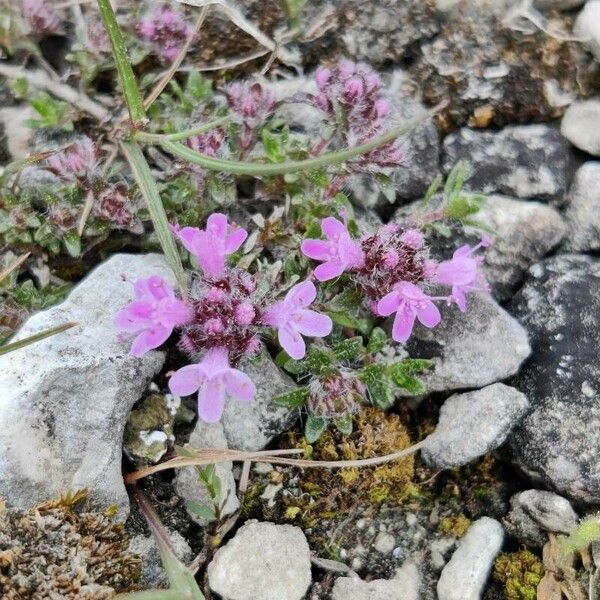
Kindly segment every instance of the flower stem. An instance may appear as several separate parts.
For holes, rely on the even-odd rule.
[[[134,73],[129,60],[121,31],[117,22],[110,0],[98,0],[98,5],[105,29],[110,40],[116,65],[132,123],[136,127],[141,126],[146,120],[146,116],[142,98],[137,85]]]
[[[210,170],[241,175],[266,176],[281,175],[301,171],[318,169],[329,165],[341,163],[364,154],[397,138],[411,131],[423,122],[441,110],[446,105],[439,105],[399,127],[395,128],[381,136],[358,146],[340,151],[327,153],[311,159],[278,163],[256,163],[218,159],[195,151],[179,143],[161,137],[160,139],[140,131],[134,136],[138,140],[160,145],[167,152]]]
[[[198,126],[197,127],[184,130],[170,134],[157,134],[142,132],[136,132],[133,136],[135,140],[151,143],[161,144],[164,141],[168,141],[175,142],[188,139],[189,138],[217,128],[227,123],[231,120],[231,116],[224,116]]]

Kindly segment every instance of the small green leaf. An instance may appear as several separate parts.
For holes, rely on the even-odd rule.
[[[388,337],[386,333],[383,329],[379,327],[375,327],[372,331],[367,345],[367,352],[371,354],[375,354],[381,351],[385,347],[388,342]]]
[[[372,321],[371,319],[356,317],[347,312],[337,312],[329,310],[325,310],[326,314],[330,316],[334,323],[343,327],[354,329],[364,334],[368,334],[372,326]]]
[[[402,375],[412,375],[416,373],[421,373],[426,370],[431,368],[433,365],[433,361],[429,359],[407,358],[393,364],[390,368],[390,373],[393,377],[394,373]]]
[[[311,444],[317,441],[321,436],[327,427],[327,422],[324,418],[310,415],[306,421],[305,432],[305,436],[308,443]]]
[[[72,231],[66,233],[63,237],[63,242],[70,256],[77,258],[81,253],[81,239],[76,231]]]
[[[336,358],[341,361],[350,361],[356,359],[359,355],[363,348],[362,339],[359,335],[354,337],[349,338],[338,343],[333,347],[333,352]]]
[[[274,397],[272,401],[275,404],[287,408],[297,408],[303,406],[306,402],[309,396],[309,389],[306,387],[300,387],[300,388],[291,392],[281,394]]]
[[[421,395],[426,393],[426,388],[424,384],[417,378],[413,376],[407,375],[395,376],[397,377],[392,376],[394,383],[402,390],[406,392],[411,395]]]
[[[433,197],[438,191],[441,186],[443,179],[441,175],[437,175],[430,185],[426,192],[423,202],[426,207],[431,201]]]
[[[393,405],[395,398],[386,372],[387,369],[385,365],[378,363],[373,363],[362,368],[359,372],[358,377],[367,387],[371,401],[375,405],[385,410],[389,408]]]
[[[336,419],[334,422],[336,427],[342,434],[347,436],[351,434],[353,430],[353,420],[351,415],[347,415],[346,417]]]
[[[204,505],[192,500],[186,503],[187,510],[192,513],[198,517],[204,519],[208,521],[214,521],[216,517],[214,507],[208,505]]]
[[[396,201],[396,190],[395,185],[390,176],[380,173],[376,175],[376,179],[377,185],[384,196],[391,205]]]
[[[332,356],[329,350],[324,348],[313,345],[309,350],[304,361],[308,370],[313,374],[318,375],[326,373],[330,371],[332,366]]]

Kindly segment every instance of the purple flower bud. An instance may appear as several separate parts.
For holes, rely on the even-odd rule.
[[[57,12],[43,0],[22,0],[22,6],[23,14],[27,20],[32,30],[37,33],[59,33],[61,28],[62,20]]]
[[[382,119],[389,115],[391,111],[391,105],[389,101],[383,98],[379,98],[381,99],[376,100],[374,105],[375,111],[377,118]]]
[[[422,248],[424,243],[424,237],[422,233],[418,230],[414,229],[409,229],[404,232],[401,236],[401,241],[409,247],[415,250],[418,250]]]
[[[364,85],[360,78],[353,78],[346,82],[344,89],[344,94],[347,100],[355,100],[363,95],[364,89]]]
[[[316,71],[314,76],[316,82],[319,89],[323,89],[328,83],[331,77],[331,70],[323,67],[319,67]]]
[[[256,315],[256,312],[253,306],[249,303],[243,302],[237,306],[234,312],[235,316],[236,322],[241,325],[249,325],[254,319]]]
[[[206,321],[204,325],[205,330],[209,335],[213,335],[221,333],[224,329],[223,322],[218,318],[211,318]]]

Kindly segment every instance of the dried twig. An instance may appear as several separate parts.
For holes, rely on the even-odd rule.
[[[0,283],[2,283],[7,277],[21,266],[27,259],[32,253],[28,252],[18,258],[10,265],[0,273]]]

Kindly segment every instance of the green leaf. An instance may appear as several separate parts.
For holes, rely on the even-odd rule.
[[[327,422],[324,418],[310,415],[306,421],[305,430],[305,437],[308,443],[311,444],[317,441],[321,436],[327,427]]]
[[[389,408],[393,405],[395,398],[387,374],[387,369],[385,365],[378,363],[373,363],[362,368],[358,373],[359,378],[367,387],[371,401],[375,405],[385,410]]]
[[[186,503],[187,510],[200,518],[209,521],[214,521],[216,518],[214,507],[209,505],[205,505],[201,504],[196,501],[191,500]]]
[[[392,379],[397,386],[402,390],[406,392],[411,395],[420,395],[425,394],[427,390],[424,384],[417,378],[413,376],[407,375],[399,375],[395,376],[392,376]]]
[[[371,319],[356,317],[346,312],[335,312],[330,310],[326,310],[325,313],[330,316],[334,323],[343,327],[354,329],[364,334],[368,334],[372,326],[372,321]]]
[[[351,415],[347,415],[346,417],[335,419],[334,423],[339,432],[345,435],[350,435],[353,430],[353,420]]]
[[[81,240],[76,230],[71,232],[67,232],[63,237],[63,242],[70,256],[77,258],[81,253]]]
[[[382,173],[376,174],[376,179],[377,185],[384,196],[391,205],[396,201],[396,191],[395,184],[389,176]]]
[[[391,375],[397,374],[402,375],[412,375],[416,373],[421,373],[426,370],[431,368],[433,365],[433,361],[429,359],[407,358],[394,364],[389,367]]]
[[[383,329],[379,327],[375,327],[371,332],[367,346],[367,352],[371,354],[375,354],[381,351],[387,344],[389,339],[386,333]]]
[[[431,201],[433,197],[438,191],[443,181],[442,175],[438,174],[432,182],[428,188],[425,195],[423,202],[426,207]]]
[[[363,349],[362,337],[356,336],[342,341],[334,345],[333,352],[336,358],[341,361],[351,361],[357,358]]]
[[[313,345],[309,349],[304,362],[305,362],[307,369],[312,373],[316,375],[324,374],[330,371],[332,367],[332,356],[329,350],[324,348]]]
[[[297,408],[303,406],[306,402],[309,396],[309,389],[306,387],[300,387],[300,388],[291,392],[280,394],[274,397],[272,401],[275,404],[287,408]]]

